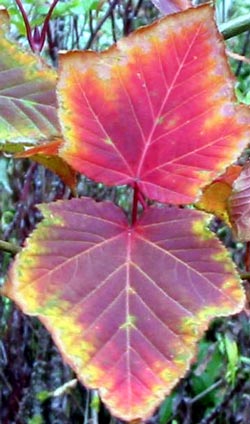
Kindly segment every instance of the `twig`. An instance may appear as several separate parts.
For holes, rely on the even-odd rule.
[[[75,387],[77,383],[77,379],[73,379],[65,383],[64,384],[48,394],[52,397],[56,397],[61,396],[67,393],[73,388],[75,388]]]
[[[17,253],[21,251],[21,247],[12,243],[6,241],[0,240],[0,250],[8,252],[12,254],[12,255],[16,255]]]
[[[18,202],[16,213],[14,219],[10,224],[4,233],[3,238],[8,240],[14,228],[20,226],[21,221],[25,213],[26,206],[26,202],[28,205],[28,198],[30,190],[30,187],[33,181],[33,177],[35,172],[37,168],[37,163],[33,162],[28,169],[24,178],[24,183],[22,189],[20,200],[19,204]]]
[[[244,280],[250,280],[250,272],[244,272],[239,274],[241,279]]]
[[[32,32],[28,18],[25,10],[22,4],[21,0],[16,0],[16,3],[22,15],[26,30],[26,33],[28,41],[32,49]]]
[[[245,56],[247,52],[249,44],[250,38],[250,31],[248,31],[248,33],[246,35],[243,46],[242,51],[242,56]],[[242,62],[241,60],[238,64],[237,68],[235,72],[236,77],[238,77],[240,74],[242,66]]]
[[[234,395],[238,393],[241,388],[241,392],[245,385],[246,385],[247,381],[245,377],[241,377],[238,381],[234,388],[227,393],[223,401],[216,407],[210,412],[210,414],[201,421],[200,424],[208,424],[213,422],[216,417],[217,416],[222,412],[220,411],[226,410],[227,405],[228,405],[234,396]]]
[[[85,49],[89,49],[97,34],[100,29],[104,23],[108,18],[109,17],[111,12],[115,7],[119,0],[112,0],[114,1],[110,3],[110,5],[107,10],[103,17],[98,23],[96,27],[92,32],[85,46]]]
[[[116,43],[117,41],[115,26],[115,24],[114,11],[112,10],[110,15],[111,21],[112,34],[113,42]]]
[[[144,0],[138,0],[138,2],[136,6],[135,7],[133,15],[133,18],[136,18],[142,5],[143,1]]]
[[[57,39],[54,35],[53,37],[52,34],[51,23],[49,23],[47,30],[47,35],[48,51],[53,64],[56,68],[57,63],[58,49],[57,43]]]
[[[123,34],[124,36],[128,35],[131,31],[131,26],[132,18],[131,14],[132,8],[132,1],[130,0],[128,0],[124,10],[123,19],[123,28],[124,26]]]
[[[220,25],[219,28],[224,38],[224,39],[228,39],[240,34],[250,29],[250,14],[246,14],[246,15],[238,17]]]
[[[88,424],[89,422],[89,412],[90,396],[90,390],[87,389],[86,396],[86,400],[84,416],[84,420],[83,424]]]
[[[26,12],[22,4],[22,0],[16,0],[16,3],[22,15],[24,22],[28,41],[31,48],[34,53],[39,53],[42,51],[45,41],[46,35],[48,28],[50,19],[54,9],[57,4],[59,0],[53,0],[53,1],[46,16],[45,20],[42,27],[41,34],[40,32],[38,28],[39,27],[35,27],[33,32],[32,34],[32,29]]]
[[[48,30],[49,22],[53,12],[59,0],[54,0],[51,5],[48,12],[42,27],[42,31],[41,31],[39,51],[41,51],[45,42],[46,34]]]
[[[75,37],[76,41],[75,40],[75,45],[77,49],[80,49],[80,44],[79,42],[80,38],[78,28],[78,18],[79,17],[75,16],[73,18],[73,25]],[[73,50],[73,45],[72,48]]]
[[[219,380],[210,386],[202,392],[198,394],[198,395],[191,399],[190,399],[189,403],[193,404],[198,401],[204,397],[212,391],[218,388],[225,383],[225,380],[223,379],[221,379]]]
[[[98,411],[96,407],[92,405],[91,406],[91,424],[99,424],[98,415]],[[94,402],[95,398],[99,396],[97,390],[92,390],[91,393],[91,402]]]
[[[235,60],[249,64],[250,64],[250,59],[237,53],[235,53],[229,50],[226,50],[227,55],[233,59],[235,59]]]

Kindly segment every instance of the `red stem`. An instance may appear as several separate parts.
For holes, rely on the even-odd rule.
[[[41,51],[44,45],[45,40],[47,31],[48,29],[50,19],[54,9],[59,0],[54,0],[50,7],[49,11],[45,19],[42,29],[41,33],[40,46],[40,51]]]
[[[133,202],[132,209],[132,226],[134,226],[137,220],[138,205],[139,197],[139,189],[137,183],[135,183],[134,186]]]
[[[29,43],[32,50],[33,51],[34,51],[33,46],[33,40],[32,33],[29,21],[25,10],[23,7],[21,0],[16,0],[16,3],[22,15],[24,22],[26,30],[27,38]]]
[[[138,192],[138,199],[142,206],[144,210],[148,208],[148,206],[143,195],[139,190]]]
[[[39,32],[37,28],[35,28],[34,33],[32,35],[32,31],[27,14],[22,4],[21,0],[16,0],[16,3],[22,15],[25,25],[27,37],[29,43],[31,48],[34,53],[40,53],[42,50],[44,45],[50,19],[54,9],[59,0],[54,0],[50,7],[50,8],[43,24],[41,34],[39,34]]]

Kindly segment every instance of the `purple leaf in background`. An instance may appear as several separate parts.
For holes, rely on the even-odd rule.
[[[165,15],[176,13],[182,10],[188,9],[188,8],[192,7],[192,1],[190,0],[152,0],[153,4]]]

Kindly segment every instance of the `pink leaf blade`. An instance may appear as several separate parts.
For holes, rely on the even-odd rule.
[[[207,327],[212,317],[227,315],[238,312],[243,307],[244,295],[233,265],[225,249],[211,232],[206,229],[207,215],[200,212],[175,208],[149,208],[135,227],[129,227],[123,212],[110,203],[96,203],[92,200],[82,198],[45,205],[41,208],[45,218],[29,239],[23,251],[18,255],[5,288],[5,294],[15,300],[26,313],[37,315],[50,331],[65,360],[73,367],[79,377],[88,387],[99,388],[101,396],[114,415],[126,420],[148,417],[186,371],[195,354],[195,343]]]
[[[202,188],[208,184],[236,159],[248,142],[250,133],[249,128],[250,116],[248,108],[236,104],[233,88],[234,81],[227,63],[222,39],[216,27],[211,6],[202,6],[166,18],[148,27],[140,29],[130,36],[119,41],[116,46],[102,53],[84,52],[74,52],[62,56],[58,90],[60,120],[65,136],[65,143],[60,152],[61,156],[80,172],[95,180],[108,184],[138,184],[140,189],[147,197],[163,202],[179,204],[192,203],[199,198]]]

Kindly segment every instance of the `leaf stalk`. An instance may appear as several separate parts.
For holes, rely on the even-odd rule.
[[[250,280],[250,272],[244,272],[246,273],[241,273],[239,274],[241,279],[244,280]]]
[[[59,0],[54,0],[51,5],[44,21],[41,32],[39,31],[38,27],[35,27],[33,32],[26,12],[22,4],[22,0],[16,0],[16,3],[22,15],[24,22],[28,41],[31,48],[34,53],[40,53],[43,49],[49,25],[49,22],[54,9]]]
[[[134,226],[137,220],[138,207],[139,195],[139,188],[136,182],[134,185],[134,186],[133,204],[132,205],[132,223],[131,221],[132,226]]]

